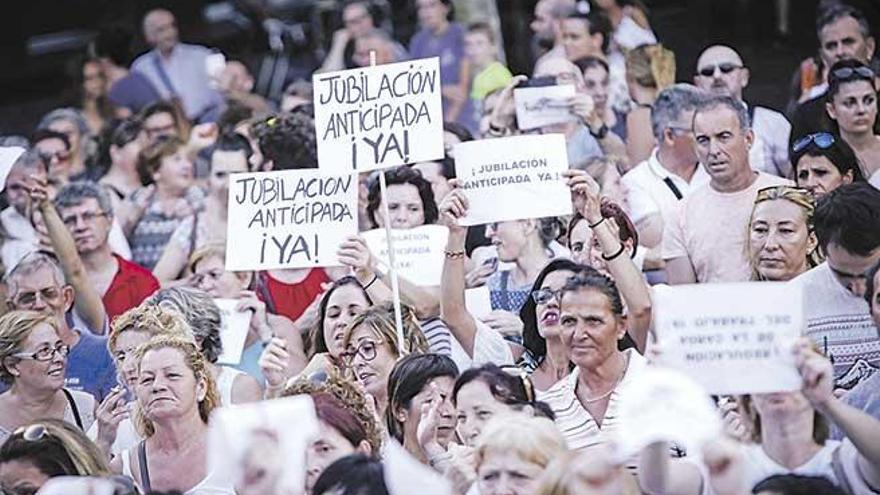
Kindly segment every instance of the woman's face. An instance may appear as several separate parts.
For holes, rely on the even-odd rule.
[[[480,379],[476,379],[469,382],[460,388],[456,400],[457,410],[457,429],[460,437],[467,446],[473,447],[486,423],[497,415],[510,413],[512,409],[507,405],[495,399],[486,383]]]
[[[228,199],[229,175],[235,173],[248,172],[248,160],[246,154],[242,151],[221,151],[217,150],[211,155],[211,169],[208,183],[209,189],[214,196],[225,204]]]
[[[837,188],[843,185],[851,183],[853,179],[852,172],[848,171],[846,175],[841,175],[837,167],[825,156],[816,156],[804,155],[798,160],[796,172],[796,176],[797,186],[809,190],[816,200]]]
[[[241,292],[244,288],[242,279],[235,273],[226,270],[222,259],[218,256],[211,256],[200,261],[194,268],[194,286],[215,298],[238,298]]]
[[[26,460],[13,460],[0,464],[0,487],[2,487],[2,493],[10,493],[11,495],[22,494],[31,494],[36,493],[50,478],[32,463]]]
[[[59,352],[54,352],[48,362],[35,359],[20,358],[14,367],[18,372],[14,382],[32,388],[44,390],[58,390],[63,387],[67,361],[66,356],[62,356]],[[46,350],[56,349],[63,344],[55,329],[47,323],[40,323],[33,328],[24,342],[19,353],[32,354],[39,351],[46,352]]]
[[[391,227],[397,229],[408,229],[424,225],[425,221],[424,208],[421,197],[416,186],[408,184],[397,184],[389,185],[386,189],[388,200],[388,208],[391,221]],[[375,217],[380,227],[385,227],[384,209],[381,203],[375,213]]]
[[[760,394],[752,395],[753,405],[761,417],[761,422],[772,421],[789,421],[793,415],[802,414],[808,414],[812,415],[813,409],[806,397],[802,392],[778,392],[780,393]]]
[[[312,487],[326,467],[342,457],[356,453],[357,448],[348,441],[337,429],[323,421],[319,421],[319,432],[317,438],[310,444],[306,453],[307,459],[306,488],[306,493],[311,493]]]
[[[608,99],[608,91],[610,83],[608,71],[600,66],[594,66],[584,70],[585,87],[585,91],[593,100],[597,109],[604,110],[606,107]]]
[[[514,221],[498,222],[486,225],[486,236],[497,249],[499,260],[505,262],[514,262],[519,258],[526,244],[526,240],[529,233],[529,228],[532,224],[528,221],[524,220],[518,220]]]
[[[802,208],[788,200],[780,199],[764,201],[757,204],[754,211],[749,233],[749,241],[750,257],[757,271],[763,279],[777,281],[787,281],[807,270],[807,254],[810,250],[812,241],[806,223],[806,217]]]
[[[517,453],[493,449],[489,449],[477,469],[477,481],[480,495],[531,495],[535,486],[535,481],[540,475],[543,470],[544,466],[522,459]]]
[[[625,321],[619,316],[613,313],[610,299],[598,290],[591,288],[582,288],[575,291],[568,291],[562,296],[560,320],[562,339],[569,349],[571,361],[581,368],[595,368],[617,353],[617,342],[625,333]]]
[[[585,219],[581,219],[575,225],[569,234],[569,243],[572,261],[589,266],[604,274],[608,275],[607,263],[603,256],[603,252],[597,237],[594,236]],[[626,254],[623,255],[631,255],[633,248],[633,242],[630,240],[623,242]]]
[[[187,414],[198,414],[198,402],[204,398],[206,384],[198,379],[187,365],[181,350],[166,347],[148,351],[141,360],[138,372],[138,385],[135,392],[140,406],[151,421],[179,418]]]
[[[161,158],[161,163],[157,171],[154,175],[155,182],[181,194],[182,194],[193,184],[194,176],[194,168],[192,163],[187,156],[183,148],[180,148],[175,154]]]
[[[454,437],[456,420],[455,407],[452,403],[452,392],[454,381],[453,377],[444,376],[435,378],[427,382],[419,393],[411,399],[409,407],[406,411],[406,418],[404,422],[404,437],[415,439],[422,412],[422,406],[432,400],[439,401],[438,416],[438,426],[437,430],[439,443],[445,448]]]
[[[837,122],[841,130],[850,133],[872,133],[878,110],[877,103],[877,94],[870,82],[859,80],[841,84],[838,92],[833,98],[832,102],[826,106],[829,115]]]
[[[79,153],[81,136],[78,127],[74,122],[64,119],[58,119],[48,125],[49,130],[63,134],[68,138],[70,145],[70,150],[74,157]]]
[[[129,390],[135,390],[137,383],[137,363],[134,358],[134,354],[138,347],[150,340],[150,335],[148,332],[136,330],[126,330],[117,337],[114,348],[112,350],[114,359],[119,375],[127,386]]]
[[[537,327],[540,335],[546,339],[559,336],[560,308],[557,294],[562,288],[570,277],[574,275],[574,272],[567,270],[556,270],[546,275],[541,285],[540,290],[546,290],[552,292],[553,296],[544,304],[536,303],[535,313],[537,320]]]
[[[324,318],[322,325],[323,336],[330,355],[337,359],[344,353],[343,342],[344,330],[352,320],[369,306],[362,290],[358,286],[347,284],[338,287],[331,293],[328,299]]]
[[[83,91],[88,99],[96,99],[104,95],[106,91],[106,80],[100,65],[95,62],[89,62],[83,65]]]
[[[601,46],[598,46],[600,35],[591,36],[588,31],[587,23],[584,19],[564,19],[562,23],[562,40],[567,60],[574,61],[587,56],[594,56],[601,53]]]
[[[350,357],[351,368],[356,378],[368,393],[374,397],[386,397],[388,378],[397,360],[398,356],[396,349],[393,349],[391,343],[383,339],[368,325],[358,325],[352,332],[347,353]]]

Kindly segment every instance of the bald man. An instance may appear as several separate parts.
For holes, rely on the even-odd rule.
[[[743,99],[743,90],[749,83],[750,73],[739,54],[730,47],[722,45],[714,45],[703,51],[698,60],[694,83],[702,89],[716,93],[730,96],[743,103],[748,109],[755,140],[749,152],[749,160],[753,169],[773,175],[789,178],[791,173],[791,167],[788,156],[788,147],[791,125],[782,113],[763,107],[748,105]]]
[[[209,75],[206,66],[206,59],[213,52],[204,46],[180,43],[175,17],[170,11],[163,9],[156,9],[147,13],[143,20],[143,33],[146,40],[154,49],[137,58],[132,65],[132,71],[143,74],[157,90],[163,99],[177,98],[181,101],[188,118],[197,123],[212,122],[216,120],[224,106],[223,99],[219,93],[211,87]]]
[[[534,10],[534,20],[529,24],[533,32],[533,48],[538,58],[536,66],[548,59],[558,57],[565,57],[565,52],[562,42],[562,21],[575,10],[575,0],[539,0],[536,4]]]

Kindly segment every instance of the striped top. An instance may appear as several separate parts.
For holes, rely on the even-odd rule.
[[[420,321],[420,326],[428,342],[430,352],[448,356],[455,362],[460,372],[489,363],[501,366],[513,363],[513,356],[509,345],[498,331],[475,319],[476,330],[473,356],[468,355],[444,321],[438,317]]]
[[[538,392],[538,400],[547,403],[556,415],[556,424],[566,441],[569,449],[580,451],[612,440],[618,423],[618,412],[620,397],[619,390],[628,383],[639,378],[647,369],[647,360],[632,348],[622,352],[627,359],[627,366],[622,380],[610,395],[608,406],[600,426],[578,399],[575,392],[578,383],[579,367],[575,369],[568,377],[560,381],[545,392]]]

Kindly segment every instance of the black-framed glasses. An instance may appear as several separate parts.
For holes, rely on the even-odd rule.
[[[698,74],[705,77],[711,77],[715,75],[716,70],[720,70],[722,74],[728,74],[734,71],[734,70],[742,68],[742,66],[731,63],[720,63],[722,64],[705,66],[698,70]]]
[[[99,212],[85,212],[81,214],[77,215],[72,215],[64,216],[62,219],[63,222],[68,228],[75,227],[80,219],[81,219],[83,223],[90,224],[98,218],[107,216],[107,212],[101,211]]]
[[[70,349],[69,345],[61,344],[54,347],[44,347],[32,352],[21,352],[13,354],[11,356],[21,359],[26,359],[44,362],[52,361],[56,353],[64,359],[68,356]]]
[[[19,307],[32,307],[37,301],[38,297],[47,303],[52,304],[56,302],[61,295],[61,289],[54,287],[48,287],[35,291],[19,292],[13,299],[14,304]]]
[[[873,80],[875,76],[874,70],[866,66],[860,66],[858,67],[844,67],[837,69],[832,72],[833,77],[839,80],[847,80],[855,77],[864,79]]]
[[[371,361],[376,358],[378,345],[377,343],[371,340],[365,340],[359,344],[356,348],[350,347],[342,356],[344,362],[349,363],[353,362],[355,356],[358,355],[365,361]]]
[[[536,304],[546,304],[550,302],[553,298],[557,298],[560,292],[547,288],[541,288],[531,292],[530,295],[533,300]]]
[[[819,149],[826,149],[832,146],[836,141],[835,137],[831,134],[826,132],[817,132],[819,133],[814,133],[804,136],[794,143],[792,149],[794,153],[799,153],[812,143],[814,143]]]

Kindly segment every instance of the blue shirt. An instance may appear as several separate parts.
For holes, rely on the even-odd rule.
[[[79,334],[80,339],[76,345],[71,348],[68,356],[65,383],[65,388],[91,393],[99,403],[117,383],[116,368],[107,347],[107,337],[97,336],[86,330],[73,329]]]

